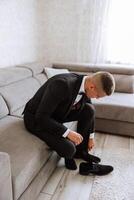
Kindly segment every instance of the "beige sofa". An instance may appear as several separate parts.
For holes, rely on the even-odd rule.
[[[34,94],[37,90],[47,79],[44,69],[45,65],[41,63],[32,63],[30,64],[26,64],[14,67],[0,69],[0,142],[0,200],[32,200],[36,199],[42,188],[55,168],[59,158],[56,153],[50,150],[46,144],[35,136],[29,133],[25,128],[21,114],[26,103]],[[116,92],[111,98],[107,98],[104,100],[94,101],[96,109],[96,129],[117,134],[129,135],[134,136],[133,131],[134,123],[133,111],[134,107],[133,81],[133,70],[122,69],[104,66],[83,65],[83,66],[70,63],[72,64],[54,64],[53,67],[62,68],[67,68],[71,71],[77,71],[77,73],[91,73],[101,69],[109,70],[115,74],[116,82]],[[65,124],[71,129],[75,130],[77,121]]]

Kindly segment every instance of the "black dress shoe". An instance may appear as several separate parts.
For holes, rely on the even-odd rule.
[[[98,157],[90,154],[86,151],[84,151],[77,153],[76,151],[76,155],[75,153],[74,158],[80,158],[88,162],[91,162],[98,163],[102,160]]]
[[[81,162],[83,163],[80,163],[79,169],[79,173],[82,175],[89,175],[90,173],[92,174],[102,176],[100,175],[105,175],[113,171],[113,167],[108,165],[94,164],[92,162],[92,164]]]
[[[65,164],[66,168],[72,170],[76,170],[77,168],[77,167],[76,163],[74,159],[69,159],[65,158]]]

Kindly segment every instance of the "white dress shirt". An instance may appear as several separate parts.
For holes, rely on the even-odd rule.
[[[75,101],[74,102],[74,106],[82,97],[83,96],[79,95],[79,93],[84,92],[85,94],[84,83],[85,85],[85,80],[87,76],[84,76],[82,82],[77,96],[76,97]],[[63,137],[67,137],[67,136],[71,130],[69,129],[67,129],[63,135]],[[94,138],[94,133],[90,133],[90,139]]]

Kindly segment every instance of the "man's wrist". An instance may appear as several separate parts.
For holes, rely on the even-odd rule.
[[[65,139],[67,137],[70,131],[70,129],[67,129],[63,135],[62,135]]]
[[[89,139],[94,139],[95,133],[90,133]]]

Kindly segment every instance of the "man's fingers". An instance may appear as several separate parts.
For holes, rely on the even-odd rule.
[[[83,138],[80,134],[81,140],[82,142],[83,140]]]
[[[79,134],[79,138],[82,143],[83,139],[82,135]]]
[[[83,140],[83,139],[82,135],[76,132],[73,132],[73,131],[69,133],[68,138],[73,141],[76,145],[79,145]]]
[[[90,146],[89,149],[90,150],[94,147],[92,146]]]
[[[89,150],[94,149],[92,148],[96,145],[93,144],[89,146]]]
[[[78,145],[83,141],[83,137],[79,134],[78,136],[77,134],[76,145]]]

